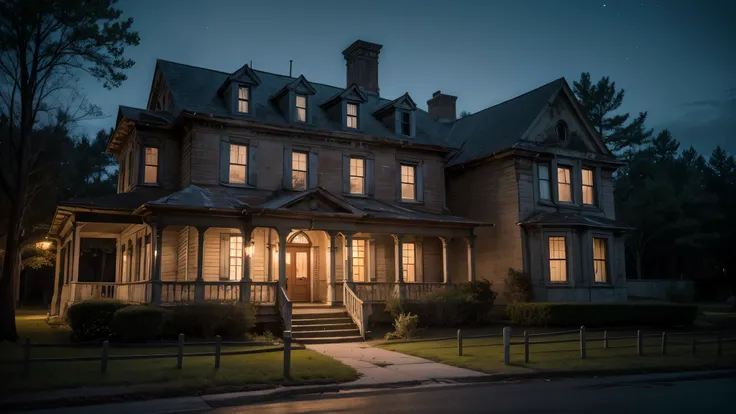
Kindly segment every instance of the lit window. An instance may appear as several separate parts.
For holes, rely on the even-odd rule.
[[[403,274],[403,278],[404,282],[416,282],[415,252],[415,247],[414,243],[402,243],[402,254]]]
[[[550,180],[549,173],[549,166],[545,164],[538,164],[539,194],[540,200],[551,200]]]
[[[402,200],[416,200],[416,188],[415,181],[416,167],[411,165],[401,165],[401,196]]]
[[[550,278],[550,282],[567,282],[566,248],[566,242],[565,237],[549,237],[549,256]]]
[[[292,188],[295,190],[305,190],[307,187],[307,154],[302,152],[298,152],[294,151],[296,152],[292,152]]]
[[[602,238],[593,238],[593,253],[594,263],[595,283],[604,283],[608,282],[607,273],[607,240]]]
[[[365,160],[361,158],[350,158],[350,194],[365,194]]]
[[[158,148],[150,147],[146,147],[145,150],[144,180],[144,184],[157,184],[158,160]]]
[[[239,86],[238,91],[238,112],[243,113],[249,113],[249,88],[246,86]]]
[[[358,129],[358,104],[348,103],[347,106],[347,128]]]
[[[595,205],[594,188],[594,179],[593,170],[589,169],[582,169],[582,181],[583,203],[587,205]]]
[[[401,134],[405,136],[411,136],[411,116],[409,112],[401,112]]]
[[[243,264],[243,240],[242,236],[230,236],[229,241],[229,280],[240,280],[242,276]]]
[[[573,201],[571,189],[571,168],[567,167],[558,167],[558,201],[563,202],[571,202]]]
[[[307,122],[307,97],[303,95],[296,95],[297,121],[302,122]]]
[[[229,178],[229,183],[240,184],[246,184],[247,160],[247,146],[241,145],[230,144],[230,155]]]
[[[366,276],[366,240],[352,240],[352,259],[353,281],[359,282],[363,282],[367,281]]]

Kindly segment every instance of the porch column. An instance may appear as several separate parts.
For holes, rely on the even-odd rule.
[[[442,247],[442,265],[443,283],[449,286],[452,284],[452,280],[450,272],[448,257],[448,245],[450,238],[443,237],[439,237]]]
[[[476,280],[475,269],[475,253],[474,244],[475,236],[471,236],[466,238],[467,245],[468,275],[468,281],[472,282]]]
[[[337,252],[336,240],[337,232],[327,232],[328,236],[329,245],[327,250],[329,255],[328,260],[329,264],[327,278],[327,302],[332,305],[336,300],[336,290],[335,286],[336,268],[336,250]]]
[[[267,234],[266,249],[266,259],[264,264],[266,268],[266,280],[270,282],[273,281],[272,271],[273,263],[273,258],[272,251],[273,253],[272,232],[271,228],[266,229]]]
[[[239,298],[240,302],[250,302],[251,292],[251,284],[250,286],[251,278],[251,257],[252,251],[251,247],[252,243],[252,236],[253,228],[250,222],[244,222],[241,227],[241,232],[243,240],[243,260],[242,273],[240,285],[240,296]]]
[[[198,226],[196,227],[198,234],[197,257],[197,272],[195,284],[195,300],[205,300],[203,278],[203,260],[204,248],[205,234],[209,227],[207,226]]]
[[[60,310],[59,301],[63,287],[63,275],[60,274],[61,253],[62,247],[62,239],[57,238],[53,240],[56,245],[56,250],[54,287],[54,292],[52,298],[50,312],[51,315],[60,315]]]
[[[80,246],[80,231],[81,227],[78,223],[74,222],[71,233],[71,241],[70,245],[71,249],[71,263],[67,264],[70,266],[71,273],[70,294],[70,303],[76,303],[79,299],[79,293],[77,288],[79,264]]]
[[[349,284],[352,288],[353,276],[353,264],[352,249],[353,233],[347,233],[343,232],[345,243],[345,247],[344,251],[345,253],[344,264],[345,262],[344,271],[344,282]]]
[[[406,288],[404,284],[403,275],[403,258],[402,243],[403,235],[392,235],[395,245],[394,253],[395,253],[395,276],[398,283],[399,292],[399,296],[400,302],[404,302],[406,297]]]
[[[291,232],[291,229],[281,228],[277,228],[278,238],[279,238],[278,253],[278,277],[279,285],[286,290],[287,288],[286,261],[286,247],[288,234]]]
[[[154,260],[152,262],[153,269],[151,275],[151,302],[156,305],[161,304],[162,300],[161,270],[162,256],[162,237],[164,226],[154,222],[151,226],[152,228],[152,248]]]

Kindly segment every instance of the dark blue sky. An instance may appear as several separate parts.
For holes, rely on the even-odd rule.
[[[408,91],[417,103],[426,110],[426,101],[436,89],[458,96],[458,114],[462,109],[474,112],[513,97],[564,75],[570,84],[585,70],[595,79],[608,75],[627,91],[623,111],[649,111],[649,126],[658,130],[667,126],[684,145],[694,144],[699,151],[708,153],[718,144],[736,153],[736,10],[736,1],[543,1],[406,1],[402,0],[342,1],[154,0],[121,0],[119,6],[134,19],[142,44],[126,53],[137,62],[122,87],[108,92],[94,81],[82,81],[88,100],[101,106],[107,117],[84,122],[88,131],[113,126],[118,104],[145,108],[157,58],[231,72],[251,60],[255,69],[288,75],[289,59],[294,59],[294,77],[303,74],[309,81],[344,86],[345,66],[341,51],[358,38],[384,45],[379,62],[379,84],[382,96],[392,98]]]

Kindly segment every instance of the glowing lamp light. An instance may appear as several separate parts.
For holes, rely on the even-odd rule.
[[[39,249],[43,250],[47,250],[51,247],[52,243],[51,241],[45,240],[44,241],[38,242],[36,243],[36,247]]]

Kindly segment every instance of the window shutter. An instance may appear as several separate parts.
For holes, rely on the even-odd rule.
[[[400,201],[402,200],[402,196],[401,191],[402,193],[401,180],[401,164],[397,162],[396,166],[395,181],[395,195],[396,201]]]
[[[366,194],[370,196],[374,195],[374,159],[366,159],[365,162],[366,187]]]
[[[292,189],[292,158],[291,154],[292,152],[290,148],[285,147],[283,153],[283,187],[286,189]]]
[[[220,269],[219,280],[229,280],[229,240],[229,234],[221,234],[220,245]]]
[[[371,239],[367,242],[369,243],[368,256],[369,274],[371,283],[377,281],[376,268],[376,243],[374,239]]]
[[[415,278],[417,282],[424,282],[423,264],[424,260],[423,255],[423,240],[419,240],[415,242]]]
[[[415,176],[416,188],[416,199],[419,203],[424,201],[424,195],[423,180],[424,182],[423,165],[418,163],[415,170],[416,178]]]
[[[343,193],[348,194],[350,193],[350,157],[346,155],[343,155]]]
[[[318,154],[314,152],[309,152],[308,169],[308,188],[314,188],[318,186]]]
[[[229,142],[225,141],[221,141],[220,158],[220,181],[223,183],[229,183],[229,173],[230,151],[230,147]]]
[[[248,150],[247,181],[249,185],[253,186],[257,186],[258,176],[258,160],[257,162],[258,146],[249,145],[247,150]]]

